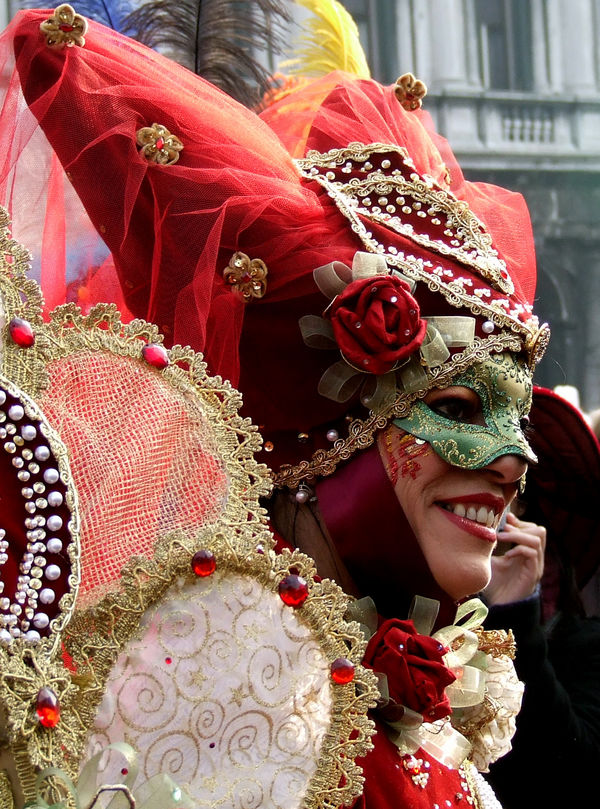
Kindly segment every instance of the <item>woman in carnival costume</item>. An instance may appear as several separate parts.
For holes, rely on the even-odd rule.
[[[269,466],[275,491],[266,503],[281,545],[294,545],[314,557],[320,577],[332,577],[357,600],[350,614],[372,634],[363,662],[378,675],[380,693],[372,751],[359,757],[365,788],[354,804],[369,809],[398,806],[498,805],[470,761],[477,758],[481,769],[507,750],[521,691],[510,661],[511,636],[481,630],[485,608],[471,598],[487,584],[498,522],[516,494],[533,454],[523,433],[531,400],[531,375],[549,337],[532,312],[536,268],[529,219],[522,197],[497,187],[466,182],[448,147],[419,108],[425,87],[408,74],[387,88],[363,75],[337,72],[287,88],[259,116],[171,61],[61,5],[55,12],[21,12],[3,35],[1,56],[4,93],[0,187],[12,219],[14,235],[32,247],[48,305],[76,301],[85,309],[110,297],[128,315],[156,323],[168,345],[189,345],[203,353],[210,372],[230,379],[244,394],[244,413],[257,423],[265,441],[257,457]],[[294,568],[286,585],[300,605],[312,584]],[[298,806],[336,805],[336,797],[318,798],[311,790],[296,797]],[[161,345],[152,348],[160,368]]]

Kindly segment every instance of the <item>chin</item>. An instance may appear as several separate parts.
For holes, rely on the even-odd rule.
[[[491,564],[488,557],[484,560],[469,560],[469,565],[454,565],[449,569],[440,572],[440,575],[434,575],[439,586],[455,601],[459,601],[467,597],[478,593],[486,587],[491,577]]]

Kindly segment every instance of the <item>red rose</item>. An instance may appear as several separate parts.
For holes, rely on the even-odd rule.
[[[329,313],[336,341],[345,359],[353,366],[360,370],[378,375],[385,374],[407,358],[420,347],[424,339],[427,326],[426,321],[421,319],[418,304],[411,294],[409,284],[394,276],[375,276],[353,281],[332,302]]]
[[[366,666],[387,676],[390,699],[400,706],[404,706],[422,715],[425,721],[434,721],[450,714],[451,708],[444,689],[457,678],[443,663],[444,647],[432,637],[418,634],[412,621],[402,621],[395,618],[385,621],[369,641],[363,662]]]

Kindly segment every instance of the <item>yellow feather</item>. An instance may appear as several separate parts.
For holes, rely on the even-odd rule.
[[[293,75],[320,76],[335,70],[342,70],[356,75],[360,78],[370,78],[370,73],[365,54],[360,42],[357,25],[347,10],[336,0],[295,0],[298,4],[308,9],[313,14],[305,23],[305,33],[301,36],[293,58],[283,64]]]

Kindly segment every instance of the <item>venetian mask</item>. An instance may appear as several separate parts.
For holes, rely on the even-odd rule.
[[[535,463],[536,457],[522,432],[531,406],[532,388],[531,374],[525,363],[513,354],[505,353],[491,356],[487,361],[473,365],[454,379],[452,386],[471,389],[480,398],[476,413],[453,411],[451,393],[445,399],[442,395],[429,404],[422,400],[415,403],[407,417],[394,420],[394,425],[429,443],[435,452],[449,464],[467,469],[481,469],[502,455],[515,454]]]

